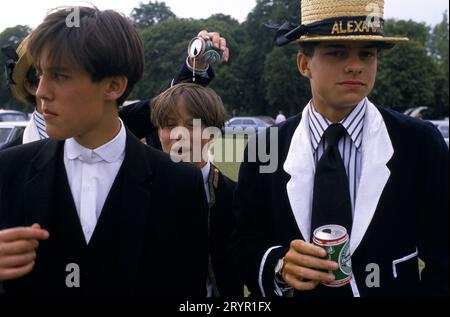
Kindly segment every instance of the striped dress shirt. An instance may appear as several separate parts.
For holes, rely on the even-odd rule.
[[[343,159],[346,171],[349,181],[350,196],[352,207],[352,216],[354,216],[355,204],[361,173],[361,164],[362,160],[361,149],[363,133],[363,127],[365,115],[367,107],[367,97],[352,110],[352,112],[340,122],[347,131],[346,135],[339,141],[338,146],[340,154]],[[312,101],[308,105],[309,125],[311,144],[313,151],[315,166],[323,154],[327,146],[327,142],[321,139],[327,127],[333,123],[316,111]],[[279,296],[284,296],[282,295],[293,288],[282,281],[280,281],[275,277],[274,281],[275,289],[275,293]],[[266,256],[274,249],[280,246],[271,248],[267,251],[261,263],[261,270],[264,266]],[[260,288],[263,294],[265,293],[261,283],[262,271],[260,273]]]
[[[367,97],[353,109],[351,113],[340,122],[343,125],[347,132],[343,138],[339,141],[338,145],[339,151],[344,163],[349,182],[350,197],[352,206],[352,213],[354,217],[355,204],[361,173],[362,154],[361,149],[362,142],[364,121],[367,105]],[[308,104],[309,118],[309,123],[311,144],[316,165],[328,145],[322,138],[325,131],[332,122],[316,111],[312,101]]]
[[[43,115],[36,111],[34,111],[33,114],[33,119],[38,131],[40,139],[41,140],[48,138],[48,136],[46,132],[46,127],[45,120],[43,116]]]

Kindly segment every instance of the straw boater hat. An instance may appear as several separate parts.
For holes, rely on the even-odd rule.
[[[408,41],[407,37],[390,37],[384,36],[384,0],[301,0],[301,25],[298,26],[287,23],[278,28],[277,35],[275,39],[276,44],[281,46],[293,41],[301,43],[308,42],[341,41],[364,41],[384,43],[389,47],[398,42]]]
[[[7,60],[7,66],[8,82],[10,86],[11,91],[16,98],[20,101],[27,104],[30,102],[29,97],[31,96],[25,88],[24,84],[27,74],[29,70],[32,65],[32,59],[27,50],[29,39],[28,35],[20,44],[17,49],[15,56],[9,56],[9,60]]]

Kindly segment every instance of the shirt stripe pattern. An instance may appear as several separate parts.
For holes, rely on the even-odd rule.
[[[357,196],[357,191],[361,175],[361,167],[362,159],[361,150],[364,122],[367,105],[367,97],[353,109],[351,113],[340,122],[347,131],[346,135],[339,141],[338,145],[339,151],[344,162],[349,182],[350,195],[352,206],[352,214],[354,214],[355,204]],[[308,106],[310,136],[314,159],[316,166],[328,145],[322,138],[325,131],[332,122],[316,111],[311,100]]]
[[[39,134],[40,140],[42,140],[48,138],[45,127],[46,127],[45,122],[43,115],[36,111],[34,111],[33,114],[33,119],[37,128]]]

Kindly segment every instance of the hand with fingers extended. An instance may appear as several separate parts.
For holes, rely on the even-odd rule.
[[[324,272],[325,271],[335,271],[338,267],[338,263],[324,259],[327,255],[325,250],[312,244],[306,242],[302,240],[295,240],[290,243],[290,248],[284,258],[284,264],[281,273],[282,279],[289,285],[297,290],[306,291],[314,289],[321,282],[329,282],[334,281],[335,278],[333,274]]]
[[[8,229],[0,230],[0,281],[16,279],[30,273],[34,267],[36,255],[36,250],[39,244],[39,240],[47,240],[49,236],[49,232],[41,228],[39,224],[35,224],[30,227],[19,227]]]
[[[227,46],[227,42],[225,38],[221,37],[220,33],[216,32],[208,32],[207,30],[203,30],[198,33],[197,37],[203,38],[205,41],[209,41],[208,40],[212,42],[214,47],[222,52],[222,57],[221,62],[224,63],[228,62],[230,55],[229,49]],[[207,67],[208,65],[204,63],[200,60],[196,60],[196,69],[203,69]],[[189,57],[189,63],[192,67],[194,63],[194,62],[192,57]]]

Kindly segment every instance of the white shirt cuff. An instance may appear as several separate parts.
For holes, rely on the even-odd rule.
[[[195,72],[196,75],[206,78],[209,78],[208,73],[207,73],[209,69],[209,63],[208,66],[204,69],[196,69]],[[187,57],[185,62],[187,67],[190,71],[194,71],[194,69],[189,63],[189,57]]]

